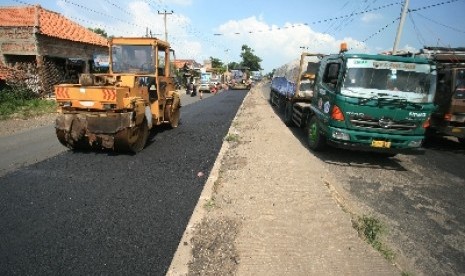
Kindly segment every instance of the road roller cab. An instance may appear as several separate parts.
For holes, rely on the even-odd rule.
[[[58,115],[56,121],[56,131],[58,139],[62,144],[72,149],[95,148],[103,148],[131,152],[137,152],[143,149],[146,143],[150,130],[154,127],[166,124],[174,128],[178,126],[181,106],[179,94],[175,89],[175,81],[170,64],[174,59],[174,53],[167,42],[154,38],[114,38],[109,41],[109,54],[108,59],[109,73],[101,74],[81,74],[79,84],[61,84],[55,86],[55,93],[58,106]]]

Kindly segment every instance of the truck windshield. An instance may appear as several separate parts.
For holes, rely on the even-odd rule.
[[[112,45],[112,71],[115,73],[129,73],[154,74],[155,72],[154,59],[152,55],[152,46],[148,45]]]
[[[341,94],[349,97],[366,98],[388,98],[401,99],[409,102],[420,103],[432,103],[436,87],[436,71],[432,71],[432,66],[428,64],[423,64],[383,61],[352,58],[347,60],[347,68],[341,90]]]

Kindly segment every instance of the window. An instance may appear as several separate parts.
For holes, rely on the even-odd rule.
[[[340,63],[328,63],[328,64],[325,69],[325,72],[323,78],[323,83],[327,84],[330,88],[334,89],[336,86],[338,79],[339,71],[340,67]]]
[[[157,54],[158,59],[157,64],[158,64],[157,69],[158,67],[158,76],[165,76],[165,67],[166,57],[166,53],[164,48],[159,48],[158,51],[158,56]]]

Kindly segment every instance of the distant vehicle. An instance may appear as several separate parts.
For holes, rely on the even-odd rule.
[[[211,73],[207,72],[203,73],[201,73],[200,79],[200,83],[198,87],[198,92],[210,92],[210,87]]]
[[[250,74],[251,76],[250,77],[252,81],[256,81],[257,82],[261,81],[263,77],[260,71],[251,71]]]
[[[251,82],[248,76],[248,70],[246,69],[233,69],[235,70],[230,70],[231,74],[230,89],[237,90],[247,90],[251,88]]]

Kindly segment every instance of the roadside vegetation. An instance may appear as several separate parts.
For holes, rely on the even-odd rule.
[[[6,87],[0,90],[0,120],[3,120],[13,118],[27,119],[28,118],[55,112],[56,108],[55,101],[42,99],[35,93],[31,90],[23,87]]]
[[[388,248],[386,244],[382,242],[382,236],[386,234],[387,230],[386,226],[382,224],[380,220],[376,218],[367,216],[359,217],[357,221],[354,221],[354,228],[358,231],[359,235],[369,243],[372,247],[378,251],[389,261],[393,261],[395,257],[394,252]]]

